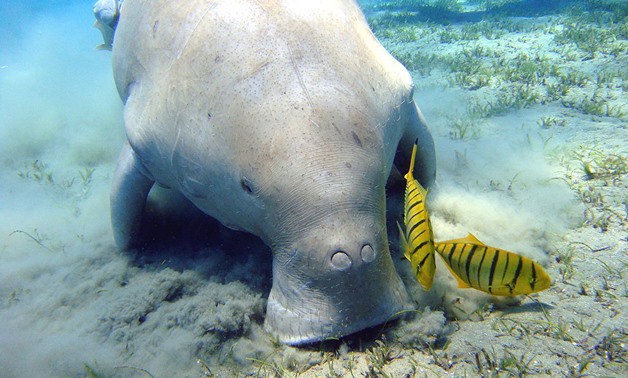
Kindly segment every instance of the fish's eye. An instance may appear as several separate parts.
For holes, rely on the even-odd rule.
[[[253,192],[253,186],[250,180],[243,176],[241,180],[241,186],[247,193],[252,194]]]

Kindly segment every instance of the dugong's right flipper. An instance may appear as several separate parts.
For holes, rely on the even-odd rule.
[[[434,141],[429,131],[427,123],[422,113],[414,101],[412,101],[408,104],[407,113],[407,123],[397,149],[397,153],[394,163],[399,172],[405,172],[405,167],[409,166],[412,151],[415,141],[418,141],[417,148],[416,162],[413,174],[416,179],[426,188],[432,185],[435,181],[436,169],[436,162]]]
[[[125,143],[119,158],[117,167],[114,175],[111,192],[111,219],[115,242],[118,247],[122,249],[127,249],[133,246],[140,230],[141,220],[145,204],[150,190],[154,183],[152,179],[148,178],[140,160],[135,153],[129,144]]]

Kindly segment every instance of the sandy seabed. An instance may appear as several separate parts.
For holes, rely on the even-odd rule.
[[[627,376],[628,214],[628,100],[626,94],[628,71],[628,11],[614,2],[556,2],[556,7],[531,12],[530,7],[497,7],[486,13],[477,3],[428,20],[429,9],[406,7],[404,1],[365,4],[375,35],[414,73],[417,100],[432,127],[438,155],[438,178],[428,197],[436,241],[461,237],[471,232],[485,243],[527,255],[542,264],[554,280],[551,289],[527,297],[499,299],[468,289],[460,289],[439,259],[434,288],[426,293],[417,284],[406,261],[399,257],[395,220],[401,217],[400,193],[391,193],[387,203],[392,256],[418,308],[402,319],[350,337],[302,349],[279,345],[261,329],[271,278],[271,253],[257,238],[225,229],[177,198],[165,200],[166,190],[155,190],[147,216],[146,247],[125,254],[115,249],[109,223],[108,194],[116,159],[124,137],[120,103],[111,76],[110,53],[93,50],[101,38],[92,25],[91,3],[52,2],[46,9],[26,9],[26,5],[1,5],[0,13],[9,13],[0,29],[0,168],[0,377],[175,377],[238,376],[365,377],[462,376]]]

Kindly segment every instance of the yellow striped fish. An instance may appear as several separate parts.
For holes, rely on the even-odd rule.
[[[493,295],[511,296],[534,293],[550,288],[551,281],[550,277],[539,264],[526,257],[510,252],[485,245],[470,233],[466,238],[452,240],[435,243],[435,247],[458,282],[460,288],[472,288],[486,292]]]
[[[417,278],[424,290],[429,290],[432,285],[436,267],[435,262],[435,254],[433,234],[431,224],[425,203],[427,192],[413,176],[413,171],[417,147],[417,142],[415,142],[412,153],[409,171],[404,177],[407,181],[405,192],[404,211],[404,216],[405,234],[398,222],[397,224],[400,232],[400,239],[402,248],[404,252],[404,256],[410,261]]]

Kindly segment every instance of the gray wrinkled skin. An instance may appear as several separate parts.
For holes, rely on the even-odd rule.
[[[353,0],[191,0],[187,1],[125,0],[113,42],[113,66],[116,85],[125,104],[124,119],[127,138],[115,173],[111,196],[112,224],[117,245],[121,248],[133,247],[147,195],[154,182],[179,191],[198,207],[230,228],[245,230],[261,237],[273,250],[273,284],[267,304],[266,329],[284,343],[296,345],[346,335],[384,322],[412,305],[391,260],[386,231],[385,186],[395,158],[404,172],[415,138],[421,142],[415,175],[425,185],[432,183],[435,173],[434,145],[423,119],[412,99],[412,81],[407,71],[383,49],[371,32],[359,8]]]

